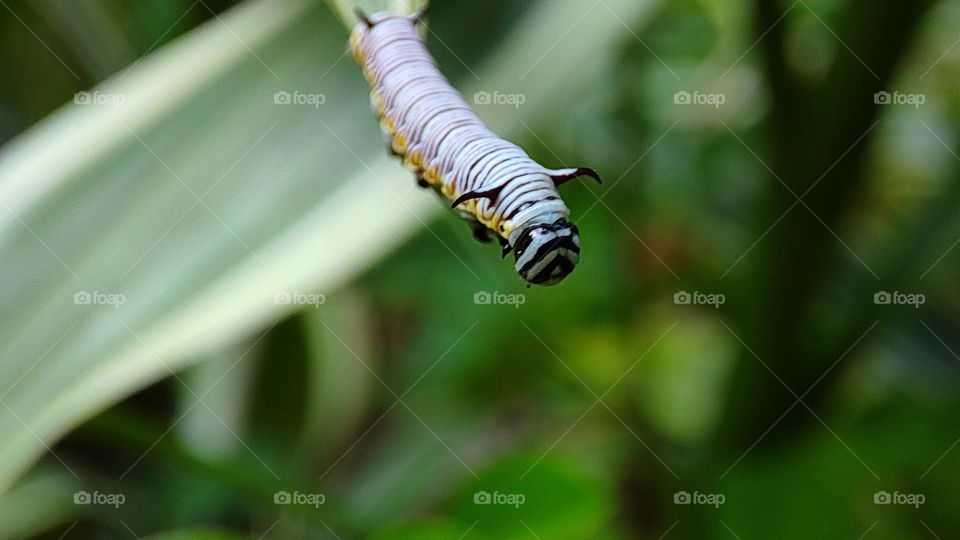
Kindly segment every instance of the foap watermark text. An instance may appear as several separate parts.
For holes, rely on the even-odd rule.
[[[725,495],[718,493],[703,493],[696,491],[692,493],[685,491],[679,491],[674,494],[674,504],[681,505],[704,505],[713,506],[717,508],[725,503]]]
[[[726,299],[724,294],[720,293],[705,293],[697,291],[692,292],[684,291],[678,291],[674,296],[674,303],[678,305],[709,305],[718,308],[725,303]]]
[[[918,309],[922,305],[926,303],[925,295],[921,293],[909,293],[897,291],[890,292],[886,291],[879,291],[874,294],[874,303],[877,305],[908,305]]]
[[[74,304],[81,305],[103,305],[112,306],[116,308],[125,303],[126,299],[125,295],[117,293],[108,293],[100,291],[77,291],[73,297]]]
[[[501,505],[512,506],[518,508],[525,503],[526,498],[524,494],[514,493],[502,493],[498,491],[491,492],[483,491],[479,491],[474,493],[473,499],[475,504],[480,505]]]
[[[321,493],[302,493],[298,491],[291,492],[283,491],[274,492],[274,504],[279,505],[291,505],[312,506],[317,508],[325,503],[326,496]]]
[[[886,491],[879,491],[874,493],[873,498],[874,504],[879,505],[904,505],[913,506],[917,508],[925,503],[925,495],[917,493],[902,493],[895,491],[891,493]]]
[[[709,105],[718,108],[726,102],[726,98],[725,94],[713,93],[702,93],[696,90],[692,93],[684,91],[679,91],[674,94],[673,98],[674,104],[681,105]]]
[[[126,498],[124,494],[120,493],[102,493],[98,491],[91,492],[82,491],[74,492],[73,501],[75,505],[90,505],[111,506],[118,508],[125,503]]]
[[[82,91],[74,94],[74,103],[78,105],[95,105],[118,106],[125,104],[126,98],[124,94],[107,93],[96,91],[92,92]]]
[[[479,91],[474,94],[474,105],[506,105],[518,108],[526,103],[526,97],[524,94],[514,93],[502,93],[498,91],[491,92],[483,91]]]
[[[327,301],[324,294],[293,291],[282,291],[274,294],[274,303],[280,305],[295,305],[310,306],[318,308]]]
[[[279,91],[274,94],[273,102],[277,105],[289,105],[310,106],[318,108],[326,103],[326,98],[324,94],[314,94],[304,93],[297,91],[293,92]]]
[[[917,108],[926,103],[926,98],[925,94],[919,93],[913,94],[901,93],[898,91],[891,92],[881,91],[874,94],[873,100],[875,105],[908,105]]]
[[[518,308],[525,303],[525,295],[517,293],[513,294],[509,294],[495,291],[494,292],[480,291],[474,294],[474,303],[478,305],[506,305]]]

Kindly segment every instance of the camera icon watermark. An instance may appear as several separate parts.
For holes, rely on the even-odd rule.
[[[517,509],[525,503],[526,498],[524,494],[514,493],[502,493],[496,490],[492,493],[485,491],[476,491],[473,496],[473,502],[477,505],[501,505],[512,506]]]
[[[74,94],[73,102],[77,105],[93,105],[120,106],[124,104],[127,97],[123,94],[105,93],[97,91],[91,92],[81,91]]]
[[[683,291],[679,291],[674,294],[673,300],[676,305],[706,305],[718,308],[725,303],[726,299],[725,295],[721,293],[704,293],[697,291],[691,292]]]
[[[302,493],[298,491],[291,492],[283,491],[274,492],[274,505],[296,505],[311,506],[318,508],[325,503],[326,499],[325,495],[321,493]]]
[[[283,91],[277,91],[272,98],[275,105],[290,105],[311,106],[315,108],[319,108],[326,103],[326,98],[324,94],[316,94],[302,93],[298,91],[291,92]]]
[[[478,291],[474,294],[473,301],[475,305],[506,305],[518,308],[525,303],[526,298],[524,294],[511,294],[499,292]]]
[[[491,92],[485,91],[479,91],[474,94],[474,105],[506,105],[518,108],[526,103],[526,95],[517,93],[502,93],[498,91]]]
[[[111,506],[118,508],[125,503],[126,499],[125,495],[121,493],[102,493],[95,491],[92,493],[84,491],[78,491],[73,494],[73,502],[77,505],[94,505]]]
[[[311,306],[317,309],[326,302],[326,297],[324,294],[293,291],[282,291],[274,294],[274,303],[278,305],[292,305]]]
[[[885,491],[874,492],[873,499],[874,504],[879,505],[904,505],[913,506],[917,508],[925,503],[925,494],[903,493],[896,491],[892,493]]]
[[[674,504],[681,505],[702,505],[713,506],[717,508],[725,503],[725,495],[717,493],[702,493],[695,491],[692,493],[680,490],[673,495]]]
[[[73,294],[73,303],[77,305],[103,305],[112,306],[116,308],[125,303],[126,299],[125,295],[117,293],[107,293],[99,291],[85,291],[81,290]]]
[[[726,103],[726,95],[718,93],[702,93],[696,90],[692,93],[685,91],[678,91],[673,96],[673,103],[679,105],[708,105],[717,108]]]
[[[903,305],[912,306],[917,309],[926,302],[925,294],[919,293],[908,293],[897,291],[890,292],[886,291],[879,291],[874,294],[873,299],[875,305]]]
[[[901,93],[897,91],[892,92],[880,91],[874,94],[873,99],[874,104],[879,105],[909,105],[918,108],[926,103],[926,95],[921,93],[911,94]]]

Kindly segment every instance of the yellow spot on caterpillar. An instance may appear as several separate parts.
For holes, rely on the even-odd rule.
[[[421,175],[423,170],[422,163],[422,156],[416,152],[400,152],[403,157],[403,163],[406,168],[418,175]]]
[[[361,47],[361,39],[359,33],[353,33],[350,37],[350,46],[353,56],[357,63],[362,65],[365,64],[365,55]]]
[[[388,117],[385,116],[381,118],[380,125],[382,131],[393,138],[395,131],[393,127],[392,123]]]
[[[408,148],[407,142],[403,134],[395,131],[392,135],[392,146],[395,152],[401,155],[406,155]]]
[[[422,171],[424,167],[423,166],[423,158],[419,153],[411,152],[410,157],[411,162],[415,165],[418,171]]]

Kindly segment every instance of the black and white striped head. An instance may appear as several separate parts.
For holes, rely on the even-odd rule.
[[[515,268],[521,277],[529,283],[544,286],[549,286],[557,284],[573,271],[579,259],[580,249],[579,231],[575,225],[565,219],[560,219],[551,224],[539,224],[528,227],[521,232],[514,246],[516,262]]]

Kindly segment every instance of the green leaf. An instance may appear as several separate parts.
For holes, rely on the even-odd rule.
[[[78,508],[74,503],[73,498],[76,491],[76,480],[66,472],[51,468],[39,468],[25,479],[20,486],[0,498],[0,539],[32,537],[63,523],[67,523],[76,516]]]
[[[180,419],[174,427],[179,438],[190,451],[199,457],[212,462],[222,461],[232,455],[242,444],[241,439],[245,434],[246,427],[243,416],[250,397],[244,390],[252,384],[255,355],[248,342],[238,346],[226,348],[191,368],[177,378],[178,408],[175,418]],[[201,394],[204,402],[197,401]]]

